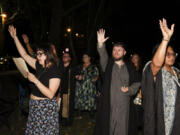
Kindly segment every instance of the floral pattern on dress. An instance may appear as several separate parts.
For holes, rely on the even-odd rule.
[[[96,108],[96,103],[95,99],[96,95],[96,83],[94,82],[93,81],[94,78],[99,75],[99,73],[98,68],[94,65],[90,65],[90,66],[83,70],[81,66],[81,70],[80,73],[82,76],[82,80],[80,81],[76,81],[76,85],[75,100],[75,109],[84,110],[89,110],[87,111],[95,110]]]
[[[56,99],[49,100],[51,99],[37,100],[31,100],[30,98],[29,105],[29,114],[28,118],[27,127],[25,133],[27,135],[59,135],[59,117],[57,109],[58,104]]]
[[[177,89],[177,85],[173,78],[174,78],[174,76],[164,68],[162,68],[162,78],[163,82],[162,80],[163,90],[163,99],[164,113],[165,129],[165,133],[166,135],[170,135],[172,130],[175,114],[175,107],[176,99]]]

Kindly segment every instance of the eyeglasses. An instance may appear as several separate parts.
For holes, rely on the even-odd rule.
[[[35,54],[37,55],[35,56],[40,56],[40,57],[45,53],[41,52],[39,52]]]
[[[70,58],[70,56],[63,56],[63,58]]]
[[[174,56],[172,57],[177,57],[179,55],[176,53],[171,53],[167,52],[166,55],[167,57]]]

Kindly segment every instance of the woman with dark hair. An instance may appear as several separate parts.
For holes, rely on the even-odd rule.
[[[90,116],[93,116],[94,114],[94,112],[93,112],[96,108],[96,99],[95,101],[96,93],[96,81],[98,80],[99,72],[97,66],[96,66],[91,63],[91,59],[90,55],[86,53],[86,54],[83,55],[83,64],[79,66],[79,75],[76,75],[77,82],[76,84],[75,101],[75,109],[79,110],[79,112],[82,111],[88,111],[90,112]]]
[[[179,129],[180,121],[180,84],[179,79],[180,71],[176,68],[173,66],[175,62],[176,56],[176,54],[174,50],[171,45],[168,45],[169,42],[174,32],[174,23],[169,29],[165,19],[163,19],[159,21],[162,34],[163,37],[161,42],[154,54],[152,61],[148,62],[145,66],[143,71],[142,84],[142,91],[144,114],[144,130],[143,130],[145,135],[179,135],[180,133],[180,127]]]
[[[28,73],[28,79],[31,83],[31,91],[29,105],[29,114],[27,123],[27,127],[25,133],[27,135],[31,135],[44,134],[48,135],[52,134],[55,135],[59,135],[59,130],[58,113],[57,108],[58,104],[57,101],[56,96],[55,96],[60,85],[60,81],[61,75],[57,67],[57,63],[55,55],[53,53],[52,49],[49,44],[45,43],[40,45],[42,46],[38,48],[36,52],[36,59],[28,55],[19,40],[16,33],[16,28],[15,30],[14,26],[10,25],[8,30],[10,34],[14,41],[18,51],[23,59],[34,69],[36,70],[36,72],[34,76],[32,73]]]

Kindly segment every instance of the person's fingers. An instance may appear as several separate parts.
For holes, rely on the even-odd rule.
[[[173,33],[175,25],[176,24],[172,24],[171,26],[171,30]]]
[[[109,39],[109,37],[107,37],[106,36],[105,41]]]

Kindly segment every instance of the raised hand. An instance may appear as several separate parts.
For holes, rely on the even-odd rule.
[[[99,29],[97,32],[97,36],[98,46],[101,47],[102,47],[102,46],[106,41],[106,40],[110,38],[108,37],[105,38],[105,30],[103,29]]]
[[[15,29],[13,25],[9,25],[9,26],[8,30],[12,38],[15,38],[16,36],[16,27]]]
[[[166,19],[163,18],[162,20],[159,20],[160,27],[163,37],[163,38],[165,41],[169,41],[170,40],[172,35],[173,35],[174,31],[174,26],[176,25],[172,24],[171,27],[172,28],[168,28]]]

